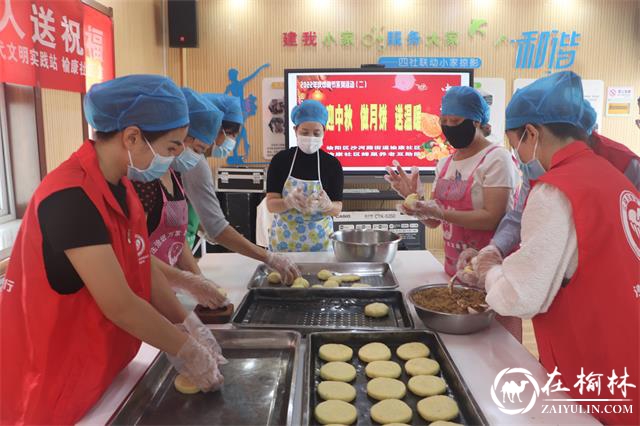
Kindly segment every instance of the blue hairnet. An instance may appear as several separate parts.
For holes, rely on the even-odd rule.
[[[185,98],[180,89],[168,78],[157,75],[129,75],[93,85],[84,98],[84,108],[87,121],[95,130],[103,132],[119,131],[129,126],[136,126],[145,131],[165,131],[183,127],[189,124],[188,109]]]
[[[236,97],[223,94],[204,94],[205,98],[223,112],[223,120],[233,122],[242,125],[244,121],[240,99]]]
[[[597,125],[597,114],[596,112],[588,100],[584,99],[584,110],[582,118],[578,124],[578,127],[582,128],[586,133],[589,137],[593,132]]]
[[[210,102],[205,99],[202,95],[189,88],[181,88],[188,105],[190,123],[188,131],[188,135],[194,137],[210,146],[213,143],[220,129],[222,121],[223,113]]]
[[[479,92],[475,89],[468,86],[454,86],[447,91],[442,100],[442,115],[451,115],[463,117],[470,120],[477,121],[484,125],[488,123],[489,119],[489,106]]]
[[[506,109],[506,130],[516,129],[528,124],[565,123],[574,125],[578,127],[585,113],[584,100],[581,78],[575,73],[568,71],[562,71],[537,80],[525,87],[516,91]]]
[[[305,100],[300,104],[295,106],[292,111],[290,117],[295,126],[305,122],[317,122],[325,126],[328,119],[328,112],[325,106],[321,102],[314,100]]]

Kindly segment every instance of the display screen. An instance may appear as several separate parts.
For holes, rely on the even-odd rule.
[[[439,159],[450,154],[453,150],[445,139],[440,126],[441,102],[444,94],[451,86],[472,85],[472,73],[468,70],[403,70],[384,69],[358,70],[285,70],[287,113],[289,114],[295,105],[306,99],[314,99],[323,103],[328,109],[329,117],[325,132],[323,149],[338,158],[346,172],[354,174],[379,174],[396,159],[403,167],[417,166],[423,171],[433,171]],[[288,119],[287,145],[296,147],[296,137],[293,123]]]

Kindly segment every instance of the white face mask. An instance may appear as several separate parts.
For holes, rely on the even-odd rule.
[[[322,147],[323,143],[323,137],[305,136],[297,136],[298,147],[306,154],[311,154],[315,153]]]

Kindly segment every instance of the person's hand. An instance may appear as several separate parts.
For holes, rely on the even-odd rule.
[[[383,177],[399,195],[405,198],[411,194],[416,193],[420,195],[422,187],[419,184],[419,171],[417,167],[412,167],[410,172],[407,174],[402,168],[397,160],[393,160],[393,164],[396,168],[395,170],[391,167],[386,167],[387,174]]]
[[[282,280],[284,284],[289,285],[298,277],[302,275],[301,274],[297,266],[287,257],[283,255],[271,252],[267,252],[267,257],[265,263],[266,265],[280,273]]]
[[[494,266],[502,264],[503,258],[499,250],[495,246],[489,245],[479,251],[478,255],[471,260],[471,265],[478,277],[478,282],[483,288],[488,271]]]
[[[187,331],[189,335],[196,339],[196,341],[208,349],[218,364],[225,364],[228,362],[222,354],[222,349],[221,347],[213,335],[210,329],[205,326],[194,312],[191,312],[181,325]]]
[[[193,296],[198,302],[198,303],[211,309],[215,309],[227,306],[230,302],[217,284],[201,275],[197,275],[186,271],[178,271],[175,278],[170,281],[171,288],[184,290]]]
[[[307,201],[306,213],[310,214],[319,213],[328,213],[333,207],[333,203],[325,191],[324,190],[317,194],[312,194]]]
[[[478,252],[476,249],[471,248],[467,248],[460,253],[456,266],[456,278],[464,284],[471,286],[478,286],[478,277],[476,272],[472,269],[471,262],[472,259],[477,256]]]
[[[218,363],[208,348],[197,341],[193,336],[189,335],[187,339],[175,357],[167,354],[168,358],[175,369],[203,392],[216,391],[224,384],[224,378],[220,372]]]
[[[288,210],[293,209],[302,212],[306,210],[307,206],[307,198],[303,192],[301,188],[296,188],[288,193],[284,198],[284,203]]]
[[[435,200],[429,200],[427,201],[419,201],[415,203],[413,207],[409,207],[402,203],[397,206],[398,211],[407,215],[416,217],[420,220],[425,221],[430,219],[443,220],[444,214],[442,209]]]

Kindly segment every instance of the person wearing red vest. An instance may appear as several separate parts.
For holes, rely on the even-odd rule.
[[[584,112],[581,78],[572,72],[561,72],[541,79],[516,92],[506,110],[507,138],[523,163],[538,162],[546,173],[534,182],[523,212],[520,248],[504,260],[497,249],[483,249],[471,263],[480,280],[486,283],[488,305],[500,314],[532,318],[541,361],[555,385],[559,380],[572,399],[620,399],[620,402],[588,401],[588,405],[601,407],[590,412],[599,420],[607,424],[640,424],[638,395],[640,355],[640,193],[619,170],[584,144],[586,133],[578,124]],[[597,389],[588,385],[593,379],[602,383]],[[614,409],[611,404],[622,404],[626,409]]]
[[[145,214],[128,178],[156,178],[163,174],[180,151],[189,123],[187,105],[180,89],[170,80],[162,76],[139,75],[123,77],[93,86],[83,100],[87,120],[96,131],[96,139],[87,141],[61,165],[49,173],[35,191],[24,216],[0,293],[0,420],[0,424],[68,424],[76,422],[96,403],[115,377],[136,356],[142,340],[166,352],[176,369],[203,390],[215,389],[223,382],[217,365],[225,361],[212,335],[193,314],[187,315],[161,274],[151,266]]]

